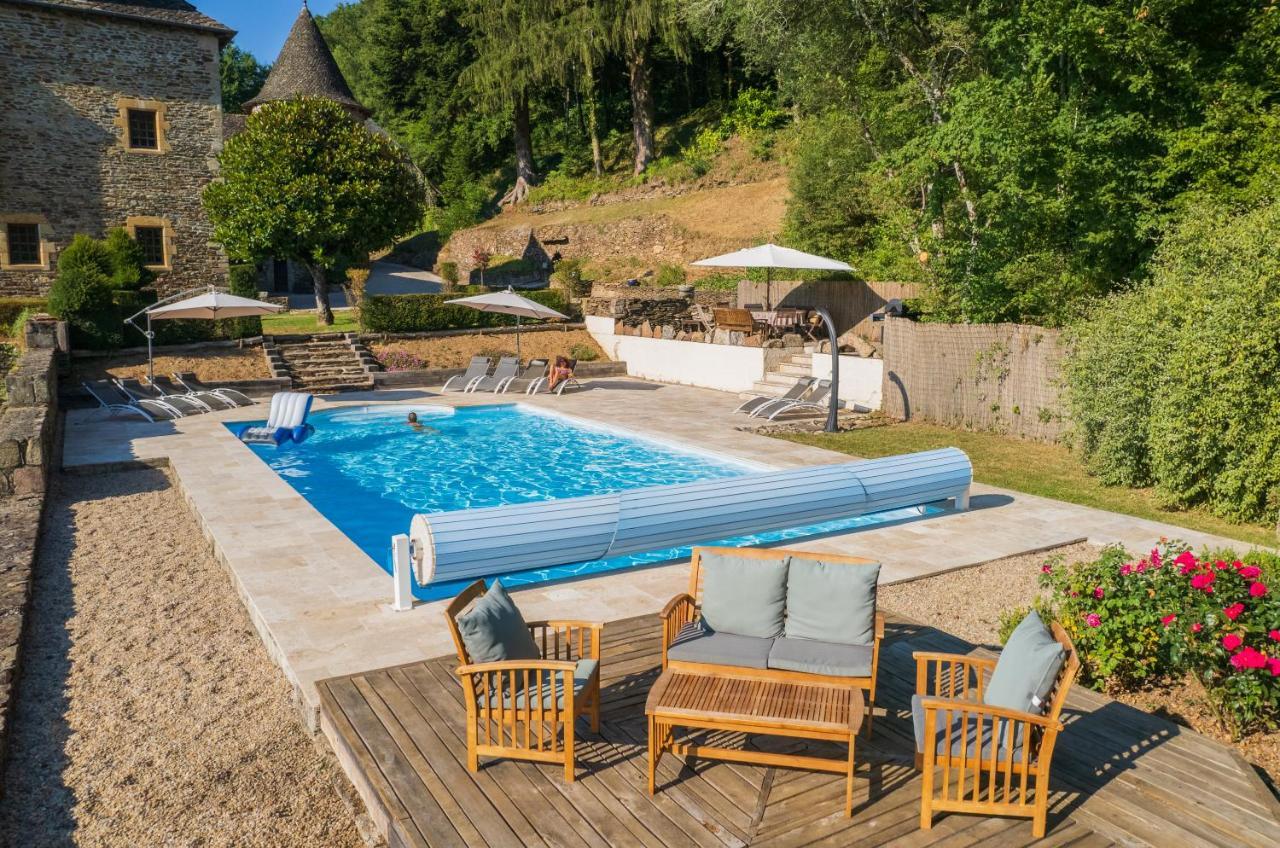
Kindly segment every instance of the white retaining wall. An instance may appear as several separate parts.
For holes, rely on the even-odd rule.
[[[750,391],[756,381],[762,380],[766,369],[767,352],[758,348],[615,335],[613,318],[598,316],[586,316],[586,324],[589,332],[611,358],[626,363],[628,375],[661,382],[702,387],[732,392]]]
[[[884,360],[841,355],[839,365],[840,376],[839,397],[846,405],[853,404],[872,410],[877,410],[881,408]],[[811,375],[820,379],[830,378],[831,370],[831,358],[829,354],[814,353],[812,359]]]

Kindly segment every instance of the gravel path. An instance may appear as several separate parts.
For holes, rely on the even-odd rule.
[[[1086,543],[1078,543],[1039,553],[1011,556],[981,565],[906,583],[883,587],[878,592],[878,603],[886,609],[952,634],[972,643],[997,647],[1000,614],[1015,607],[1029,606],[1039,593],[1040,566],[1051,556],[1061,556],[1065,563],[1096,559],[1102,548]]]
[[[0,844],[40,846],[362,846],[353,817],[335,788],[340,773],[309,737],[290,703],[291,690],[269,658],[217,562],[163,471],[139,471],[92,477],[61,477],[50,497],[42,542],[0,809]]]

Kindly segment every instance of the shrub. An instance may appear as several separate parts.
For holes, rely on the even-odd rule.
[[[463,306],[449,306],[444,304],[445,296],[434,294],[417,294],[413,295],[372,295],[365,298],[359,309],[359,319],[362,329],[368,332],[400,333],[507,326],[516,324],[513,316],[490,312],[483,312]],[[522,293],[527,297],[566,314],[570,314],[570,308],[562,292],[549,290]]]
[[[59,257],[57,275],[49,293],[48,307],[53,315],[67,321],[71,330],[72,344],[94,349],[119,347],[122,338],[119,314],[114,302],[110,279],[111,264],[108,252],[102,243],[83,235],[77,235]]]
[[[459,274],[458,267],[456,262],[448,261],[440,264],[440,275],[447,288],[451,289],[457,285],[459,280]]]
[[[154,280],[154,274],[145,267],[142,249],[124,228],[114,228],[108,231],[104,244],[110,268],[109,274],[112,288],[119,290],[136,291],[149,284]]]
[[[572,346],[570,350],[570,356],[580,362],[591,362],[599,359],[599,353],[593,346],[583,343],[579,343]]]
[[[723,146],[723,138],[719,129],[705,128],[698,132],[690,143],[681,150],[682,159],[692,171],[695,176],[701,176],[710,171]]]
[[[1274,523],[1280,514],[1280,426],[1273,376],[1280,371],[1280,253],[1280,201],[1241,214],[1208,206],[1194,209],[1171,232],[1153,256],[1151,283],[1105,300],[1087,320],[1073,327],[1073,352],[1066,362],[1067,395],[1078,444],[1090,470],[1111,484],[1154,485],[1164,501],[1176,506],[1207,505],[1212,512],[1232,520]]]
[[[367,281],[371,273],[371,268],[366,264],[349,266],[345,272],[345,288],[349,301],[348,306],[357,307],[364,297]]]
[[[15,326],[18,317],[24,314],[32,314],[47,310],[48,306],[47,301],[42,298],[14,297],[10,298],[0,298],[0,326],[7,327]]]
[[[687,278],[685,269],[681,266],[672,264],[665,264],[660,266],[655,277],[655,285],[663,287],[684,285]]]
[[[592,281],[586,277],[585,270],[586,260],[581,258],[573,258],[571,259],[561,259],[556,263],[553,277],[559,280],[569,292],[570,296],[579,298],[589,296],[591,292]]]

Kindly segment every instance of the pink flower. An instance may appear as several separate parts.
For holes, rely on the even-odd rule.
[[[1150,553],[1150,561],[1153,568],[1160,568],[1162,565],[1162,560],[1158,549],[1153,548]]]
[[[1242,578],[1249,579],[1257,579],[1261,574],[1261,569],[1256,566],[1243,566],[1238,569],[1239,574]]]
[[[1190,630],[1194,633],[1199,633],[1203,629],[1203,625],[1199,622],[1194,622]]]
[[[1235,621],[1243,612],[1245,608],[1243,603],[1236,603],[1223,609],[1223,614],[1230,620]]]
[[[1230,659],[1231,665],[1237,669],[1261,669],[1268,665],[1267,657],[1253,647],[1246,647],[1242,649]]]
[[[1085,620],[1087,625],[1092,628],[1100,627],[1101,622],[1100,616],[1095,613],[1092,613],[1087,615]]]
[[[1275,657],[1267,659],[1267,666],[1272,676],[1276,676],[1280,677],[1280,657]]]
[[[1162,617],[1161,622],[1164,627],[1170,626],[1177,618],[1176,614],[1170,614]]]
[[[1225,570],[1228,566],[1226,562],[1222,560],[1216,560],[1215,563],[1215,568],[1218,570]]]
[[[1102,599],[1104,596],[1104,592],[1101,586],[1095,588],[1093,592],[1093,596],[1096,599]]]
[[[1268,634],[1269,638],[1274,641],[1280,642],[1280,629],[1273,629]]]
[[[1186,574],[1195,569],[1198,564],[1193,554],[1189,551],[1184,551],[1175,558],[1174,563],[1180,566],[1183,574]]]
[[[1147,569],[1147,563],[1144,559],[1138,562],[1135,570],[1139,573],[1144,573]]]
[[[1261,597],[1267,594],[1268,591],[1267,586],[1260,582],[1252,582],[1249,587],[1249,594],[1253,597]]]
[[[1123,576],[1127,576],[1132,573],[1132,565],[1128,564],[1124,564],[1120,569],[1120,574]]]
[[[1222,642],[1223,647],[1229,651],[1235,651],[1242,643],[1241,637],[1234,633],[1230,633],[1223,637]]]
[[[1215,578],[1214,574],[1212,572],[1199,574],[1192,578],[1191,583],[1192,588],[1208,591],[1210,591]]]
[[[1041,569],[1042,573],[1052,573],[1052,565],[1048,563],[1043,564]]]

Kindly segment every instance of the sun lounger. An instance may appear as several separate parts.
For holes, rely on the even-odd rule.
[[[187,398],[205,406],[208,411],[220,410],[233,408],[237,405],[230,400],[211,391],[193,391],[180,386],[168,378],[161,376],[153,376],[150,381],[150,385],[160,393],[162,398],[169,397]]]
[[[820,380],[814,386],[812,391],[799,400],[785,401],[767,405],[759,410],[751,417],[766,417],[770,420],[775,419],[778,415],[795,412],[820,412],[826,409],[831,389],[831,384],[829,380]]]
[[[444,384],[441,391],[445,392],[450,391],[450,387],[454,386],[453,391],[467,391],[471,385],[488,374],[492,364],[491,358],[484,356],[473,356],[466,370],[463,374],[450,377]]]
[[[530,361],[524,370],[518,375],[507,380],[501,387],[497,388],[494,392],[510,392],[513,387],[518,391],[526,391],[536,382],[545,376],[548,363],[547,359],[535,359]]]
[[[749,415],[761,407],[765,405],[781,401],[799,400],[810,388],[815,381],[815,378],[800,378],[787,392],[780,396],[772,395],[756,395],[746,400],[733,411],[745,413]]]
[[[135,401],[109,380],[83,381],[82,386],[97,402],[100,408],[109,410],[112,415],[119,413],[129,413],[138,415],[151,422],[174,419],[182,415],[167,405],[148,400]]]
[[[280,392],[272,396],[267,422],[263,425],[254,426],[246,425],[237,432],[237,436],[244,442],[275,444],[277,447],[287,442],[301,443],[315,430],[306,420],[314,398],[310,394],[295,392]]]
[[[159,392],[144,386],[139,380],[131,378],[116,378],[112,380],[123,394],[133,401],[147,400],[168,407],[175,412],[177,417],[198,414],[209,410],[203,406],[188,399],[166,399],[161,397]]]
[[[467,385],[465,391],[469,392],[484,391],[497,391],[509,380],[517,376],[519,369],[519,357],[502,357],[491,375],[483,376]]]
[[[201,382],[193,372],[176,372],[173,376],[178,383],[191,392],[206,393],[212,393],[238,407],[254,405],[256,401],[239,391],[228,387],[209,386]]]

